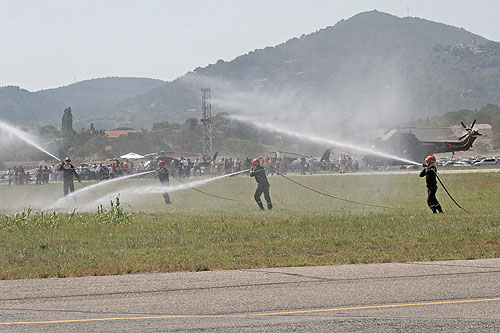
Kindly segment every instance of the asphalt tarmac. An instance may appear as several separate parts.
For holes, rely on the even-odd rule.
[[[451,332],[500,332],[500,259],[479,260],[414,263],[353,265],[175,273],[53,279],[12,280],[0,281],[0,332],[158,332],[288,332],[292,331],[323,332]]]

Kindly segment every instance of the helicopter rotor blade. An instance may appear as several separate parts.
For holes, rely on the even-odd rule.
[[[460,122],[461,124],[464,128],[465,129],[467,130],[467,128],[463,122],[463,121]]]
[[[469,135],[471,133],[466,133],[466,134],[462,136],[459,138],[457,139],[460,141]]]
[[[470,125],[470,130],[472,130],[476,122],[476,119],[474,119],[474,120],[471,126]]]

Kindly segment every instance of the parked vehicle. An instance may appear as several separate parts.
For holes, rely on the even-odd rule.
[[[91,168],[87,166],[82,166],[84,167],[78,167],[77,166],[76,171],[80,177],[81,180],[92,180],[96,179],[95,171]]]
[[[457,160],[453,160],[455,161],[449,161],[442,164],[442,166],[446,166],[463,167],[467,167],[471,166],[471,164],[465,161]]]
[[[494,158],[487,158],[476,162],[473,164],[474,166],[491,165],[497,165],[498,163],[498,161]]]

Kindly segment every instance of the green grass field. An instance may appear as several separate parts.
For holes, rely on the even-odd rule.
[[[291,176],[295,180],[323,192],[353,200],[393,207],[387,210],[335,200],[304,189],[279,176],[269,177],[274,211],[259,212],[253,199],[256,183],[252,178],[243,176],[227,178],[199,187],[203,191],[239,200],[235,202],[217,199],[188,189],[171,193],[173,204],[167,207],[158,193],[130,195],[130,189],[145,183],[158,184],[157,180],[129,180],[102,187],[77,199],[62,209],[63,213],[40,212],[61,197],[62,184],[38,186],[0,186],[0,279],[35,278],[201,270],[232,269],[265,267],[443,260],[498,257],[500,253],[500,173],[441,175],[441,179],[458,202],[471,213],[465,213],[458,209],[440,188],[437,194],[446,214],[433,215],[427,207],[425,181],[417,175],[325,175]],[[128,212],[112,220],[97,214],[97,204],[88,212],[73,212],[73,206],[119,189],[121,206]],[[28,206],[34,209],[26,216]],[[24,210],[25,215],[15,213]]]

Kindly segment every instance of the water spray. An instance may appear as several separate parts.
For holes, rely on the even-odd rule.
[[[78,182],[81,184],[82,188],[84,188],[88,187],[88,186],[84,184],[80,181]],[[89,191],[95,195],[98,196],[98,194],[91,189],[88,189],[88,191]],[[71,192],[70,194],[72,194]]]
[[[231,115],[230,118],[240,121],[252,124],[254,126],[263,129],[271,131],[279,132],[287,135],[296,137],[302,140],[311,141],[316,143],[325,144],[333,146],[337,146],[352,150],[380,156],[385,158],[397,160],[401,161],[405,163],[416,165],[422,165],[420,163],[396,156],[375,150],[370,148],[359,146],[347,143],[336,140],[332,140],[319,137],[312,135],[297,132],[279,127],[269,123],[262,122],[258,122],[254,120],[247,117],[241,116]]]
[[[215,195],[201,190],[195,187],[191,187],[191,189],[203,194],[217,198],[230,201],[239,201],[237,200],[220,196]],[[183,184],[185,184],[184,182],[172,174],[172,177],[178,181]]]
[[[158,193],[168,192],[169,193],[181,190],[190,189],[194,187],[199,186],[222,179],[227,177],[236,175],[242,173],[247,172],[251,169],[246,169],[244,170],[228,174],[202,180],[192,182],[188,183],[183,183],[178,185],[172,186],[164,186],[158,185],[150,186],[152,185],[144,186],[141,188],[135,188],[125,194],[134,194],[139,195],[143,194]],[[121,191],[117,191],[106,196],[113,197],[121,194]],[[99,202],[106,197],[101,197],[94,201],[94,204]]]
[[[150,171],[134,174],[126,176],[114,178],[109,180],[98,183],[88,186],[83,187],[83,188],[71,193],[68,195],[57,200],[49,209],[56,207],[62,206],[65,202],[71,198],[75,198],[87,192],[90,192],[97,196],[97,194],[94,190],[103,186],[106,186],[112,183],[143,175],[146,175],[157,171],[154,170]]]
[[[236,175],[242,173],[247,172],[251,169],[247,169],[240,171],[219,176],[202,180],[195,181],[188,183],[183,183],[178,185],[172,186],[162,186],[160,185],[148,186],[141,188],[137,188],[128,193],[139,194],[154,193],[173,192],[180,190],[189,189],[198,186],[204,185],[210,182],[216,181],[227,177]],[[118,190],[116,194],[120,193]]]
[[[29,134],[22,131],[4,122],[0,121],[0,129],[9,133],[15,136],[23,141],[28,144],[36,148],[42,152],[61,162],[62,162],[62,160],[35,143]]]
[[[128,190],[125,194],[138,195],[155,193],[172,192],[192,188],[196,186],[200,186],[210,182],[217,181],[217,180],[249,171],[249,169],[248,169],[220,176],[192,182],[180,184],[175,186],[147,185],[141,187],[137,187]],[[111,183],[109,182],[121,180],[135,176],[148,174],[156,171],[155,170],[113,179],[109,181],[93,185],[74,192],[71,195],[79,195],[83,192],[95,187]],[[95,207],[95,205],[100,203],[105,199],[112,198],[123,193],[123,190],[113,192],[100,197],[86,204],[84,209],[91,209]],[[70,195],[68,196],[61,198],[48,209],[51,209],[58,207],[63,207],[63,205]]]

